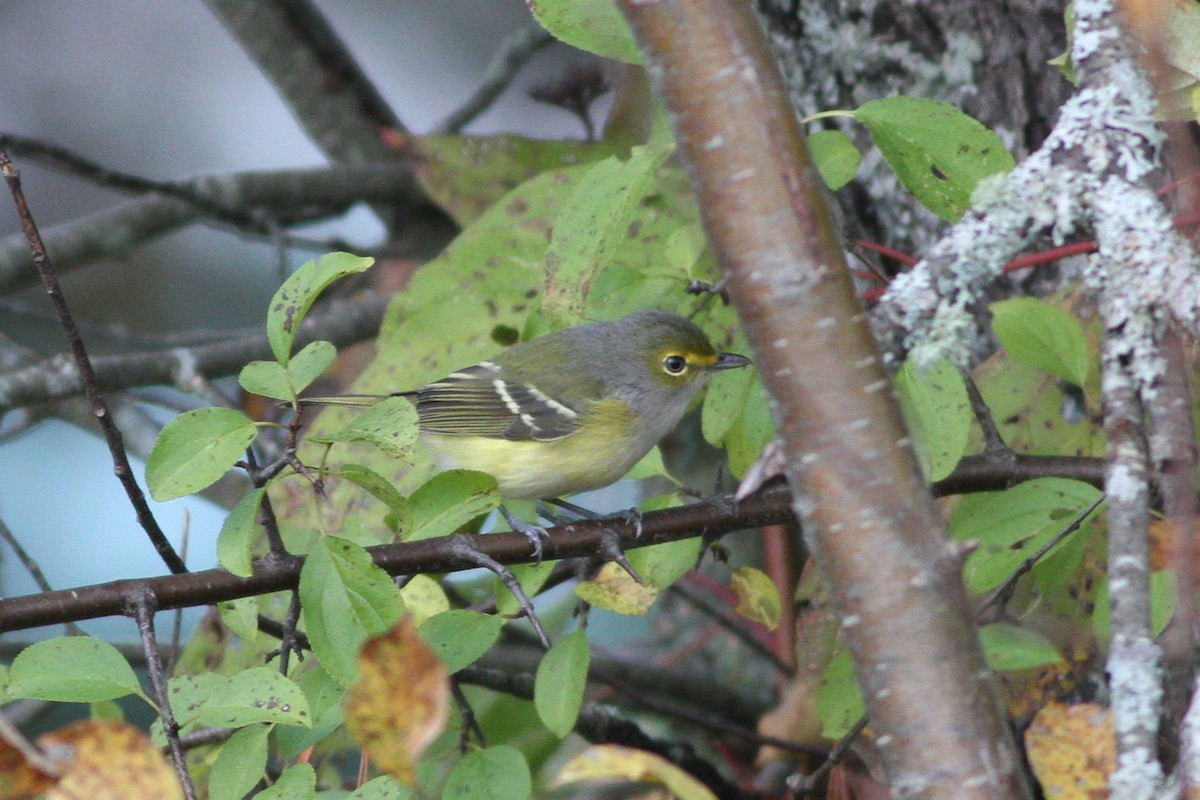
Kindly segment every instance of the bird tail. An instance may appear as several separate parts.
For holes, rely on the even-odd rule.
[[[350,394],[319,397],[305,397],[299,399],[300,405],[307,406],[325,405],[361,407],[371,406],[389,397],[397,396],[406,397],[414,396],[416,392],[398,392],[387,395],[367,394]]]

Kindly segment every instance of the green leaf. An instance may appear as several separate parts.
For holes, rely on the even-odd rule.
[[[283,366],[288,363],[296,333],[304,318],[319,294],[333,282],[348,275],[362,272],[374,264],[374,259],[355,256],[349,253],[335,252],[305,263],[283,283],[273,298],[268,309],[267,326],[268,339],[277,361]]]
[[[727,371],[720,375],[720,380],[713,381],[707,390],[701,413],[701,428],[705,440],[711,444],[718,447],[722,445],[727,435],[739,420],[745,409],[752,387],[756,380],[755,370],[744,368]]]
[[[289,385],[287,371],[283,365],[273,361],[253,361],[246,364],[239,373],[238,382],[243,389],[250,393],[282,401],[290,401],[294,395]]]
[[[287,368],[290,387],[294,395],[298,395],[331,366],[337,358],[337,348],[330,342],[321,340],[311,342],[290,358]]]
[[[774,425],[767,403],[766,393],[758,376],[754,374],[742,414],[724,437],[724,443],[729,459],[729,468],[736,477],[741,478],[749,468],[757,459],[766,445],[774,436]]]
[[[816,704],[822,727],[822,736],[834,740],[842,738],[865,712],[865,705],[854,673],[852,661],[848,650],[841,648],[830,660],[823,671],[817,692]]]
[[[410,529],[412,522],[412,509],[409,500],[400,493],[391,482],[370,468],[357,464],[345,464],[330,468],[329,472],[354,483],[382,502],[395,513],[400,523],[398,527],[402,530]]]
[[[1063,662],[1062,656],[1051,642],[1043,636],[1031,630],[1008,623],[994,623],[982,627],[979,631],[981,643],[989,666],[996,671],[1011,671],[1027,669]]]
[[[450,610],[435,615],[424,622],[419,628],[420,636],[444,663],[448,673],[452,674],[471,664],[489,650],[499,637],[504,621],[501,617],[468,610]]]
[[[981,179],[1013,169],[1014,161],[998,137],[979,122],[952,106],[925,98],[898,96],[869,102],[855,110],[855,117],[869,129],[873,140],[899,179],[921,204],[943,219],[954,222],[970,207],[972,194]]]
[[[455,763],[446,781],[441,800],[527,800],[532,790],[532,782],[528,766],[522,753],[513,746],[500,745],[467,753]]]
[[[10,697],[69,702],[98,702],[131,695],[141,695],[141,688],[130,665],[115,647],[99,639],[87,636],[56,638],[30,645],[15,657],[10,669],[8,691]]]
[[[529,5],[534,17],[539,24],[555,37],[579,49],[598,55],[632,64],[640,64],[641,60],[636,43],[622,14],[611,0],[539,0]]]
[[[369,781],[347,796],[347,800],[414,800],[415,796],[411,789],[403,786],[390,776],[384,775]]]
[[[629,561],[647,585],[660,589],[666,589],[686,573],[696,567],[703,545],[699,538],[690,538],[636,549],[627,554]]]
[[[587,295],[597,273],[607,265],[618,247],[627,242],[629,229],[647,196],[656,190],[655,172],[670,153],[669,148],[657,153],[635,147],[633,156],[623,162],[614,157],[606,159],[593,167],[577,185],[556,220],[545,258],[545,287],[541,309],[554,329],[576,325],[583,319]]]
[[[415,575],[400,589],[407,615],[418,628],[427,620],[436,615],[450,610],[450,600],[438,580],[427,575]]]
[[[247,598],[237,598],[221,602],[217,606],[221,619],[232,632],[241,638],[248,648],[252,648],[257,640],[259,631],[257,626],[258,608],[258,599],[253,597]]]
[[[907,359],[902,365],[895,379],[895,386],[902,411],[912,437],[920,465],[928,481],[932,482],[947,477],[958,464],[968,444],[973,416],[968,395],[961,375],[957,368],[943,359],[925,370],[919,370]]]
[[[305,763],[289,765],[273,785],[254,796],[255,800],[305,800],[316,799],[316,774],[312,765]]]
[[[411,137],[411,156],[407,159],[430,198],[464,228],[482,215],[508,192],[521,183],[543,172],[592,163],[617,153],[618,146],[610,141],[555,140],[533,139],[507,134],[484,136],[439,135]]]
[[[447,535],[455,531],[467,522],[498,507],[500,500],[494,477],[484,473],[467,470],[448,470],[434,476],[410,497],[413,510],[413,532],[405,541],[414,541]]]
[[[222,747],[212,767],[208,784],[209,800],[242,800],[265,775],[268,755],[268,737],[272,728],[264,725],[255,725],[236,731]]]
[[[264,667],[252,667],[227,678],[216,676],[219,680],[203,687],[200,703],[191,719],[192,723],[199,726],[226,727],[240,727],[260,722],[293,724],[305,726],[311,725],[311,716],[307,700],[299,686],[275,669]]]
[[[296,682],[308,700],[312,721],[311,727],[296,725],[278,725],[275,729],[275,735],[281,758],[293,761],[306,749],[317,744],[336,731],[344,721],[343,701],[346,693],[345,688],[336,682],[325,669],[318,665],[303,672]]]
[[[822,130],[810,135],[807,139],[814,163],[822,179],[831,191],[840,189],[853,179],[861,163],[861,154],[850,138],[842,132],[834,130]]]
[[[1099,490],[1082,482],[1058,478],[1038,478],[1000,492],[981,493],[964,496],[953,512],[948,531],[954,540],[979,542],[976,550],[969,556],[964,569],[964,578],[969,592],[976,593],[989,590],[1001,584],[1015,568],[1095,501],[1099,496]]]
[[[1067,311],[1035,298],[1023,297],[991,303],[992,328],[1001,345],[1015,361],[1042,369],[1077,386],[1085,386],[1089,365],[1088,346],[1083,328],[1079,321]]]
[[[366,639],[389,630],[403,613],[403,603],[398,589],[389,575],[376,565],[364,549],[346,540],[335,537],[324,537],[316,543],[309,553],[301,572],[299,588],[306,631],[314,651],[329,674],[343,685],[350,684],[357,675],[358,650]]]
[[[543,657],[536,672],[534,695],[534,701],[539,717],[549,730],[561,739],[573,730],[579,713],[586,687],[590,655],[586,635],[582,629],[577,629],[556,642]]]
[[[1176,577],[1171,570],[1161,570],[1151,573],[1150,580],[1151,631],[1155,638],[1160,635],[1174,615],[1177,599]],[[1102,577],[1097,593],[1092,621],[1096,639],[1106,647],[1111,637],[1111,615],[1109,587],[1106,577]]]
[[[224,568],[235,575],[246,578],[252,575],[252,553],[259,530],[257,519],[258,510],[266,491],[266,486],[253,490],[243,497],[228,514],[222,525],[217,542],[217,553],[219,561]]]
[[[243,456],[246,449],[257,437],[257,426],[241,412],[222,408],[201,408],[179,415],[164,427],[147,461],[146,477],[152,496],[162,502],[197,492],[216,482]]]
[[[416,441],[419,433],[417,411],[412,402],[402,397],[387,397],[354,418],[350,424],[333,434],[309,437],[311,441],[326,443],[339,442],[367,442],[377,447],[387,455],[411,464]]]

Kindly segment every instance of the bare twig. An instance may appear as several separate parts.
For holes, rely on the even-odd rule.
[[[198,375],[212,378],[236,374],[249,360],[272,358],[267,336],[261,332],[194,347],[97,357],[92,362],[96,383],[101,390],[115,390],[159,384],[186,384]],[[340,347],[369,338],[377,332],[389,298],[366,293],[351,299],[338,299],[305,318],[299,332],[298,347],[316,339],[326,339]],[[0,408],[9,408],[50,401],[78,395],[84,391],[79,369],[56,358],[0,375]]]
[[[179,727],[172,712],[169,694],[160,659],[153,622],[155,603],[153,595],[147,587],[143,587],[142,591],[133,598],[131,610],[136,619],[150,678],[163,728],[174,764],[187,800],[195,800],[196,794],[187,766],[179,734]]]
[[[494,102],[508,87],[516,75],[532,56],[554,41],[553,37],[539,25],[534,24],[510,33],[497,48],[480,84],[463,104],[433,129],[436,133],[443,134],[457,133],[491,106]]]
[[[105,399],[98,385],[85,345],[76,328],[52,265],[21,188],[19,173],[5,152],[0,149],[0,166],[17,208],[22,227],[38,270],[67,337],[79,374],[95,415],[101,425],[113,462],[115,472],[135,510],[138,521],[168,568],[175,573],[187,572],[187,567],[168,541],[149,508],[144,495],[135,478],[123,445],[121,434],[113,422]]]

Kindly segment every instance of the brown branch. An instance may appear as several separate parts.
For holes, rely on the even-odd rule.
[[[335,214],[362,200],[381,205],[405,205],[419,190],[404,164],[390,163],[268,171],[204,176],[176,183],[193,200],[150,194],[83,218],[51,228],[44,233],[47,249],[61,273],[97,260],[123,256],[139,245],[205,218],[205,208],[236,210],[256,218],[272,214],[280,224],[310,221]],[[29,263],[25,241],[20,235],[0,239],[0,291],[20,288],[37,281],[37,273]],[[412,230],[414,237],[426,240],[416,253],[436,252],[450,237],[446,225],[439,223]],[[259,225],[254,232],[274,233],[273,228]]]
[[[138,521],[167,567],[174,573],[187,573],[187,567],[166,538],[153,515],[132,471],[123,443],[121,433],[113,422],[107,403],[97,382],[86,347],[74,323],[54,269],[22,191],[19,172],[4,151],[0,148],[0,168],[10,189],[35,264],[66,335],[83,386],[95,416],[100,423],[114,466],[114,471],[135,511]]]
[[[818,566],[830,582],[891,789],[897,798],[1023,798],[1030,793],[991,675],[984,660],[961,579],[961,552],[945,540],[943,523],[922,480],[877,349],[869,330],[793,109],[756,17],[748,4],[714,0],[618,0],[639,43],[651,79],[668,110],[710,240],[729,279],[730,292],[770,396],[797,510]]]
[[[175,384],[180,375],[200,375],[211,378],[236,374],[248,361],[273,358],[265,332],[254,335],[187,348],[103,356],[92,361],[97,387],[105,391],[121,390],[141,386]],[[326,339],[340,347],[370,338],[376,334],[389,298],[365,293],[352,299],[337,299],[304,320],[298,336],[297,348],[317,339]],[[78,369],[57,358],[0,375],[0,408],[13,408],[76,396],[85,390]]]
[[[210,9],[272,83],[301,126],[330,159],[343,164],[397,159],[397,153],[385,142],[385,136],[405,135],[405,128],[338,36],[310,0],[205,0]],[[453,228],[444,214],[425,197],[410,172],[405,179],[405,201],[387,208],[375,206],[396,238],[413,247],[431,226],[446,233]]]
[[[159,609],[204,605],[296,588],[303,558],[290,556],[256,561],[254,575],[243,579],[219,569],[147,579],[129,579],[34,595],[0,599],[0,630],[9,631],[65,622],[123,614],[131,598],[148,589],[155,598]],[[543,546],[546,560],[593,556],[608,531],[616,530],[623,550],[701,535],[714,535],[791,519],[786,489],[774,487],[742,502],[719,508],[703,503],[644,515],[640,538],[634,524],[610,521],[585,521],[550,529],[552,536]],[[377,564],[390,574],[442,573],[478,568],[474,560],[463,555],[451,536],[369,548]],[[531,541],[523,534],[507,532],[476,537],[475,549],[502,564],[525,563],[533,560]]]

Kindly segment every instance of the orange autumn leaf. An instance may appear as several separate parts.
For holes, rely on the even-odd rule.
[[[85,720],[73,723],[39,738],[38,743],[43,750],[61,762],[62,774],[55,786],[45,793],[47,800],[182,800],[183,794],[177,775],[160,751],[140,729],[124,722]]]
[[[1046,796],[1062,800],[1086,800],[1107,795],[1108,775],[1115,769],[1116,758],[1111,711],[1103,706],[1087,703],[1069,705],[1053,702],[1041,709],[1035,716],[1025,734],[1026,747],[1033,770]]]
[[[30,800],[41,795],[54,784],[54,778],[30,762],[19,748],[0,738],[0,800]]]
[[[388,634],[370,640],[363,645],[359,655],[359,680],[348,689],[345,705],[347,725],[357,741],[379,767],[402,783],[411,785],[415,763],[425,749],[444,729],[448,714],[450,692],[448,675],[443,664],[419,636],[411,621],[404,617]]]

